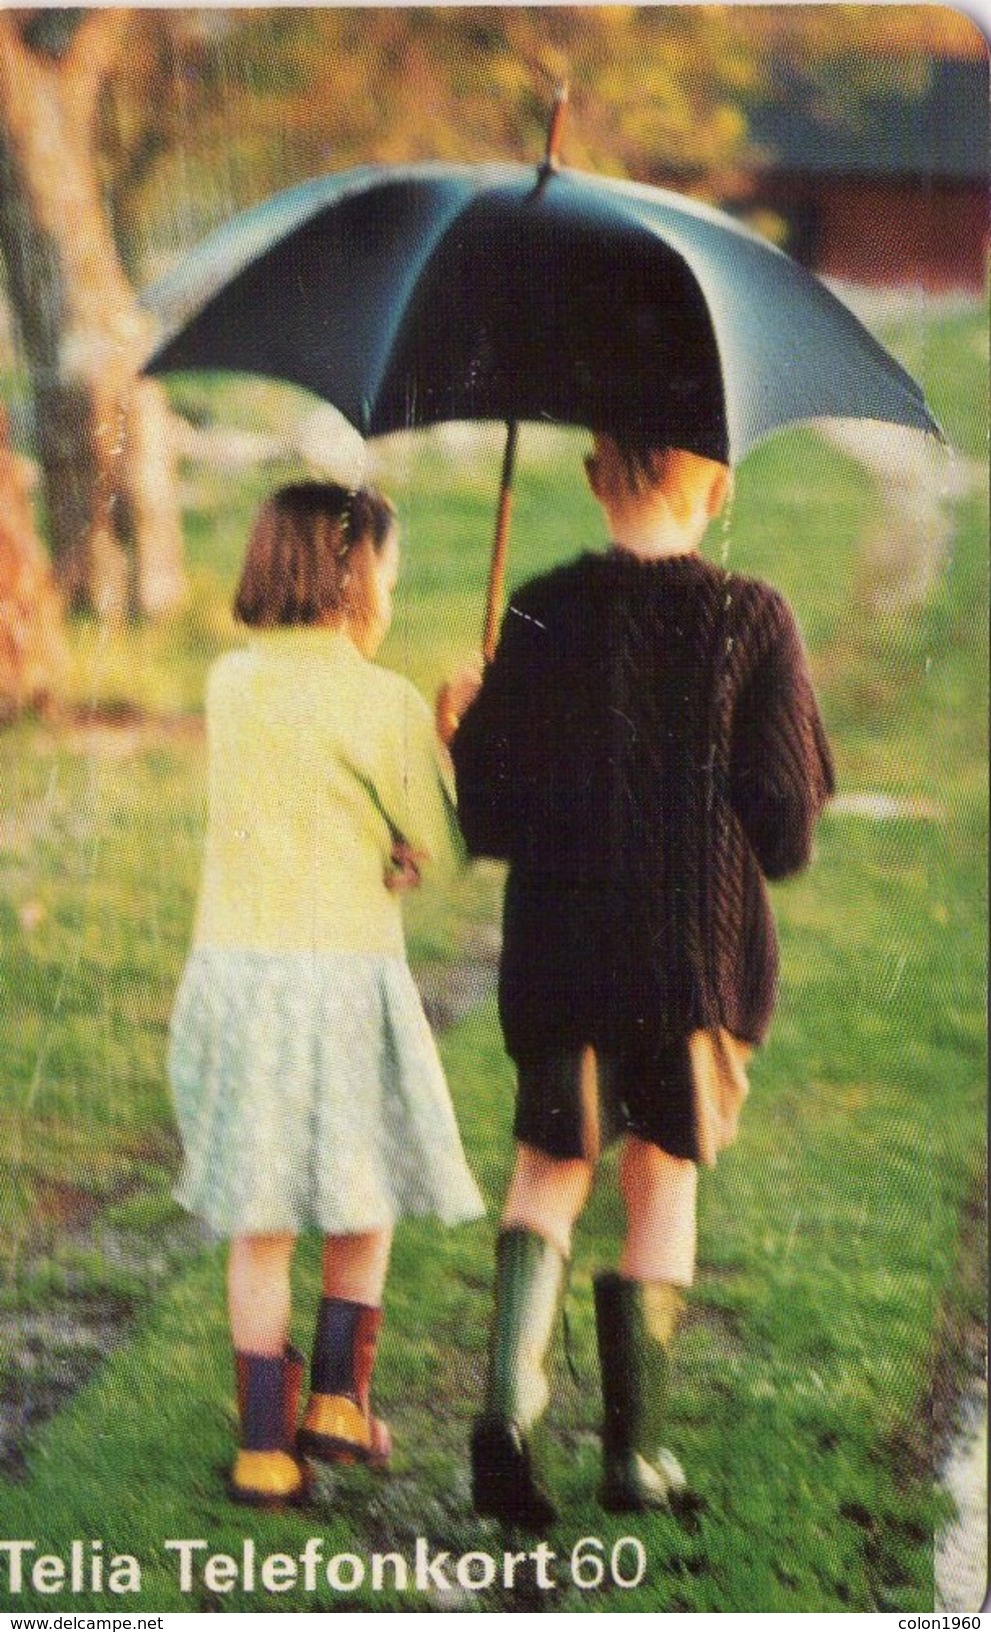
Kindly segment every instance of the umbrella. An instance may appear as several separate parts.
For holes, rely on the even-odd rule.
[[[543,164],[369,166],[313,179],[251,208],[217,231],[142,298],[162,326],[147,372],[213,368],[261,374],[295,383],[329,400],[364,437],[455,420],[505,420],[508,431],[484,644],[487,657],[494,650],[517,426],[523,420],[581,425],[685,448],[736,464],[768,433],[787,423],[821,417],[867,418],[940,433],[915,382],[816,278],[726,214],[672,192],[559,167],[550,140]]]

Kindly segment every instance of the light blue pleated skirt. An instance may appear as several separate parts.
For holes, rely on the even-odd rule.
[[[222,1236],[290,1232],[356,1233],[385,1227],[401,1216],[433,1214],[449,1224],[479,1217],[484,1206],[466,1162],[437,1049],[407,964],[402,957],[349,953],[295,954],[203,948],[193,950],[184,972],[170,1026],[169,1072],[185,1156],[175,1198]]]

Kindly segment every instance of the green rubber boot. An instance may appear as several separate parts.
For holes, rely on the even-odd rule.
[[[543,1467],[543,1419],[551,1392],[545,1364],[560,1308],[565,1276],[565,1261],[558,1249],[545,1239],[519,1226],[504,1231],[497,1241],[495,1305],[489,1352],[489,1372],[484,1413],[475,1422],[471,1442],[473,1503],[477,1512],[540,1531],[558,1516],[547,1489]]]
[[[685,1475],[673,1454],[661,1445],[667,1393],[670,1346],[684,1300],[678,1287],[662,1283],[638,1283],[608,1272],[594,1279],[596,1323],[604,1405],[603,1443],[603,1478],[599,1493],[600,1504],[609,1512],[637,1512],[682,1505],[687,1496]]]

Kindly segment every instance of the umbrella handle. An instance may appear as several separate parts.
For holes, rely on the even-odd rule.
[[[495,530],[490,568],[482,646],[485,662],[490,663],[494,657],[498,642],[498,633],[504,595],[505,572],[512,501],[512,486],[519,429],[517,420],[509,420],[507,424],[507,434],[504,452]]]

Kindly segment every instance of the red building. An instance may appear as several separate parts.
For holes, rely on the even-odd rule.
[[[781,78],[777,98],[750,111],[750,155],[747,161],[746,209],[771,211],[786,224],[784,248],[823,276],[870,286],[916,286],[932,292],[963,291],[983,295],[987,284],[991,143],[989,132],[989,65],[986,51],[980,57],[939,59],[923,65],[920,89],[918,60],[906,66],[904,90],[899,89],[888,58],[884,89],[846,106],[839,80],[835,100],[823,96],[821,76],[814,96],[807,80]]]

